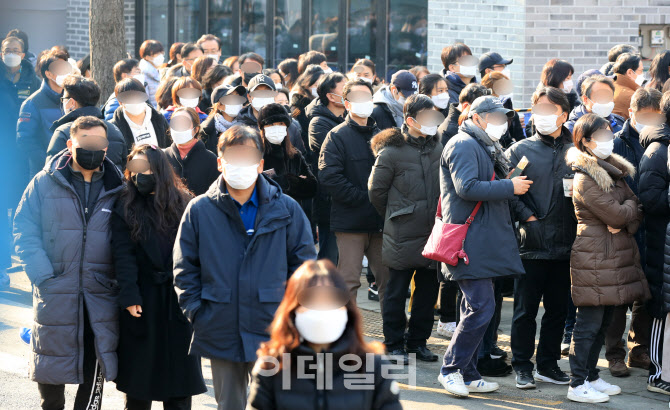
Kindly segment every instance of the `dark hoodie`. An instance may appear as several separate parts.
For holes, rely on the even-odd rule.
[[[448,91],[450,98],[449,104],[459,104],[459,96],[463,88],[465,88],[467,84],[459,77],[457,73],[451,72],[445,69],[442,69],[441,74],[446,80],[448,84]],[[476,83],[476,77],[472,77],[469,83]]]
[[[670,174],[668,170],[668,146],[670,142],[670,126],[663,124],[659,126],[648,126],[643,129],[639,139],[641,146],[646,150],[639,165],[639,198],[644,208],[645,215],[644,222],[646,248],[644,264],[652,298],[648,303],[648,310],[651,316],[661,319],[670,308],[670,288],[664,292],[664,275],[663,271],[665,254],[664,249],[666,227],[670,221],[670,214],[668,198],[668,187],[670,183]]]
[[[73,123],[77,118],[84,116],[93,116],[103,120],[103,114],[100,108],[93,106],[88,106],[79,108],[65,115],[58,120],[54,122],[51,128],[53,132],[47,151],[47,155],[46,162],[48,163],[50,159],[58,153],[67,148],[66,144],[70,137],[70,130]],[[106,156],[122,171],[125,167],[126,161],[129,151],[125,140],[120,130],[112,123],[105,121],[107,127],[107,136],[109,144]]]
[[[443,146],[447,146],[446,145],[450,138],[457,134],[459,130],[459,126],[458,121],[461,114],[461,111],[457,108],[459,104],[457,103],[450,103],[448,107],[448,113],[445,119],[439,127],[437,132],[437,136]]]

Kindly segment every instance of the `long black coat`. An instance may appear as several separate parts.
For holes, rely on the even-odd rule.
[[[180,310],[172,281],[172,247],[177,229],[176,225],[168,234],[159,234],[151,227],[143,240],[133,241],[120,200],[114,208],[111,218],[112,242],[115,270],[120,289],[118,301],[120,306],[120,334],[118,350],[119,369],[116,381],[117,389],[136,399],[162,401],[171,398],[196,395],[207,391],[202,374],[199,357],[188,353],[192,332],[191,326]],[[142,308],[141,318],[132,317],[125,307],[139,304]]]
[[[640,136],[640,144],[646,150],[640,162],[639,193],[639,198],[644,208],[645,216],[644,220],[646,252],[645,251],[644,269],[651,293],[652,298],[648,303],[648,310],[651,316],[661,319],[670,309],[670,275],[664,273],[664,260],[667,251],[663,251],[666,238],[666,227],[670,221],[670,207],[668,199],[668,187],[670,183],[670,174],[668,174],[668,146],[670,142],[670,127],[664,124],[657,127],[645,127]]]
[[[165,150],[167,157],[175,172],[184,182],[190,191],[191,191],[197,196],[205,193],[213,182],[217,179],[220,174],[217,167],[217,156],[208,150],[202,141],[197,141],[186,156],[182,159],[178,148],[175,143]]]
[[[274,179],[280,186],[285,194],[296,200],[309,199],[315,197],[317,190],[317,181],[301,153],[297,151],[291,159],[286,155],[284,145],[269,144],[269,148],[264,155],[264,170],[274,169],[275,173]]]

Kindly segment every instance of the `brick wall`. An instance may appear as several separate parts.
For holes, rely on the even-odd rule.
[[[67,0],[66,17],[66,46],[72,58],[79,60],[89,54],[89,0]],[[135,26],[135,0],[124,0],[125,39],[127,51],[134,56]]]
[[[639,24],[670,24],[670,0],[519,0],[513,1],[487,0],[473,0],[466,2],[450,0],[429,0],[428,30],[429,54],[429,70],[436,71],[443,68],[439,57],[442,48],[456,41],[463,41],[473,49],[473,53],[477,56],[491,48],[506,57],[514,58],[514,63],[510,67],[515,87],[514,103],[517,108],[529,107],[531,95],[539,82],[543,65],[553,57],[568,60],[575,68],[577,76],[588,69],[599,68],[607,61],[607,52],[612,46],[622,43],[638,45]]]

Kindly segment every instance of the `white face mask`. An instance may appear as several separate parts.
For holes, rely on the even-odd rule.
[[[647,125],[640,123],[633,115],[633,117],[635,121],[634,127],[638,133],[639,135],[642,131]]]
[[[62,74],[64,75],[59,75],[57,76],[55,81],[56,83],[59,87],[63,87],[64,81],[68,74]]]
[[[174,142],[179,145],[187,143],[193,139],[192,130],[194,129],[191,129],[183,131],[178,131],[171,128],[170,129],[170,134]]]
[[[642,75],[638,75],[635,80],[635,82],[638,86],[642,86],[643,82],[644,84],[645,78],[643,74]]]
[[[199,102],[199,98],[185,98],[179,97],[180,104],[185,107],[190,108],[196,108]]]
[[[405,102],[406,102],[406,98],[404,96],[400,95],[399,96],[399,97],[397,101],[399,104],[404,106]]]
[[[420,125],[420,129],[415,126],[412,127],[414,128],[423,134],[428,136],[432,136],[436,134],[437,132],[438,127],[437,125],[431,126],[423,125],[419,123],[414,119],[415,122]]]
[[[543,135],[548,135],[554,132],[558,129],[558,125],[555,124],[559,116],[555,114],[549,115],[543,115],[533,114],[533,124],[539,133]]]
[[[216,54],[209,54],[206,56],[212,58],[216,61],[214,62],[218,62],[220,57],[220,55]]]
[[[510,79],[511,79],[511,73],[509,69],[509,68],[506,67],[500,72],[504,75]]]
[[[146,81],[145,76],[144,74],[137,74],[132,77],[137,80],[144,85]]]
[[[605,118],[609,116],[612,112],[615,104],[612,100],[610,103],[604,104],[594,102],[591,109],[593,113],[601,117]]]
[[[272,97],[265,98],[255,97],[251,102],[252,107],[258,111],[260,111],[263,106],[274,103],[274,98]]]
[[[475,66],[465,66],[461,65],[459,73],[464,77],[470,78],[475,77],[475,76],[477,72],[477,67]]]
[[[225,105],[224,112],[228,115],[232,117],[236,117],[239,113],[243,107],[241,104],[236,104],[234,105]]]
[[[325,75],[329,74],[333,72],[332,68],[328,67],[324,69],[323,70],[323,71]]]
[[[264,128],[265,137],[271,144],[278,145],[282,143],[285,138],[287,134],[287,129],[285,125],[277,125],[275,126],[268,126]]]
[[[374,83],[372,78],[362,77],[358,77],[358,79],[361,79],[366,82],[370,84]]]
[[[359,117],[363,118],[367,118],[371,115],[374,108],[374,103],[371,101],[361,103],[351,102],[351,112]]]
[[[6,54],[3,56],[3,60],[4,64],[10,68],[13,68],[19,66],[21,62],[21,57],[17,54]]]
[[[563,83],[563,89],[565,93],[568,93],[572,91],[573,87],[573,80],[569,79],[571,80],[565,80]]]
[[[601,159],[605,159],[609,157],[613,152],[614,144],[613,139],[605,142],[596,141],[596,148],[592,150],[593,154],[597,156],[597,157]]]
[[[158,66],[162,65],[164,62],[165,58],[166,57],[162,54],[153,58],[153,65],[157,67]]]
[[[282,85],[281,83],[275,83],[274,82],[275,88],[277,91],[281,90],[283,86]]]
[[[145,103],[125,103],[123,106],[125,111],[129,114],[134,115],[140,115],[140,114],[145,112],[147,107]]]
[[[241,190],[251,187],[256,181],[258,177],[258,171],[259,163],[247,166],[241,166],[224,162],[222,165],[224,179],[232,188]]]
[[[346,309],[339,308],[330,310],[316,310],[308,309],[303,312],[295,312],[295,324],[296,328],[300,334],[306,341],[317,344],[329,344],[338,340],[343,334],[348,322],[348,314]]]
[[[448,92],[446,92],[431,97],[432,100],[436,107],[440,109],[444,109],[448,107],[450,97],[449,96]]]
[[[71,98],[67,100],[63,103],[63,113],[67,115],[68,113],[72,111],[67,108],[67,105],[69,105]]]
[[[310,88],[312,96],[315,98],[318,98],[317,88],[315,87],[311,88]]]
[[[508,128],[508,124],[506,120],[502,125],[496,125],[489,123],[487,123],[485,130],[487,134],[494,142],[499,140],[504,135]]]

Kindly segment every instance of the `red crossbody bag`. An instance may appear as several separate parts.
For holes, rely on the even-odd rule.
[[[467,234],[468,229],[482,205],[482,201],[478,202],[473,211],[464,224],[447,224],[442,221],[441,208],[441,195],[437,207],[435,224],[422,253],[424,257],[454,266],[462,259],[466,265],[470,263],[464,248],[464,244]],[[491,181],[495,180],[495,171],[491,179]]]

